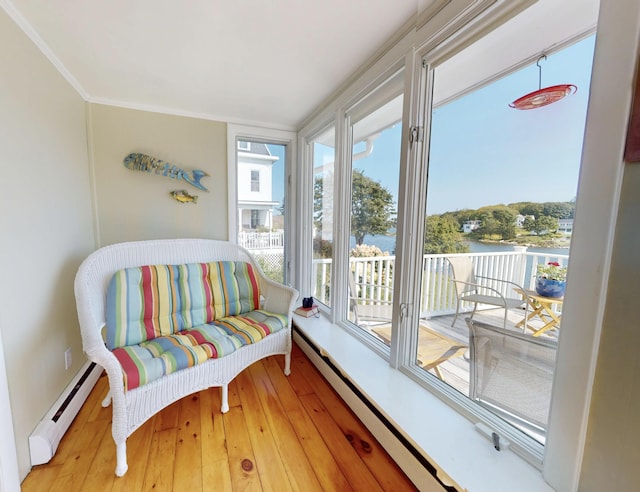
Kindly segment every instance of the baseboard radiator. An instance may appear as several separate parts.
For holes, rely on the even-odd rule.
[[[88,360],[78,373],[66,388],[60,397],[54,404],[29,437],[30,458],[32,466],[49,462],[54,455],[62,438],[75,418],[90,392],[95,385],[102,372],[102,367]]]

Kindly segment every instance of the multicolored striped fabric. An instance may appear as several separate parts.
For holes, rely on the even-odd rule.
[[[214,319],[237,315],[249,312],[259,308],[260,302],[260,296],[258,282],[255,272],[249,263],[241,262],[219,262],[210,264],[210,272],[209,277],[213,294],[214,306]]]
[[[241,316],[232,316],[173,335],[163,336],[135,345],[117,348],[112,351],[123,367],[123,375],[125,390],[130,390],[177,371],[201,363],[210,358],[221,358],[246,345],[260,341],[267,335],[283,329],[288,322],[286,317],[260,310],[251,312]]]
[[[223,357],[246,345],[257,342],[288,325],[288,319],[284,316],[260,310],[260,296],[258,279],[251,265],[244,262],[213,262],[213,263],[170,265],[153,265],[123,269],[115,273],[108,287],[106,314],[106,343],[122,365],[125,389],[130,390],[182,369],[194,366],[211,358]]]
[[[215,262],[203,264],[157,265],[128,268],[115,273],[108,287],[106,315],[106,345],[111,349],[133,345],[162,336],[170,335],[227,316],[246,313],[259,307],[260,297],[258,282],[255,272],[250,264],[243,262]]]
[[[112,351],[122,366],[125,389],[129,390],[148,383],[163,376],[203,362],[212,357],[213,353],[210,345],[193,344],[193,339],[184,335],[171,335],[158,337],[153,340],[136,345],[117,348]]]
[[[224,329],[227,334],[239,342],[242,346],[258,342],[270,334],[281,330],[288,324],[288,320],[286,316],[276,314],[261,310],[255,310],[243,315],[225,317],[214,321],[214,324]]]

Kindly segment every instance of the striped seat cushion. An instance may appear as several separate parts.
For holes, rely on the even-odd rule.
[[[158,337],[171,335],[227,316],[243,314],[259,308],[260,296],[257,277],[249,262],[220,262],[173,265],[153,265],[123,269],[115,273],[108,287],[106,313],[106,344],[111,349],[135,345]]]
[[[215,320],[213,324],[221,328],[242,346],[257,342],[272,333],[279,331],[288,325],[288,320],[286,316],[276,314],[261,310],[255,310],[242,315],[230,316]]]
[[[242,315],[226,317],[220,320],[175,334],[159,337],[133,345],[115,348],[113,352],[123,368],[123,375],[125,390],[130,390],[182,369],[201,363],[210,358],[218,358],[231,354],[240,347],[260,341],[266,336],[287,327],[287,317],[260,310],[256,310]]]

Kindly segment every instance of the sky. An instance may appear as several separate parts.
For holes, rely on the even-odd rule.
[[[488,86],[438,108],[433,111],[427,202],[427,214],[436,214],[468,208],[474,209],[487,205],[525,201],[540,202],[573,200],[576,194],[595,38],[592,36],[542,60],[542,87],[570,83],[578,87],[577,92],[553,104],[533,110],[522,111],[510,108],[508,103],[538,88],[538,68],[535,63]],[[385,132],[377,139],[372,156],[354,163],[354,167],[365,170],[365,174],[383,184],[393,195],[397,197],[401,124]],[[437,67],[434,84],[438,84]]]
[[[522,202],[570,201],[576,197],[595,37],[591,36],[540,61],[542,69],[542,87],[569,83],[578,86],[577,92],[553,104],[533,110],[520,111],[509,107],[509,103],[528,93],[538,89],[538,68],[535,63],[470,94],[435,109],[433,113],[430,147],[427,215],[466,209],[475,209],[488,205]],[[364,171],[365,175],[381,183],[397,198],[398,191],[401,123],[382,132],[376,140],[372,155],[353,163],[353,167]],[[280,157],[273,167],[273,199],[281,202],[284,195],[284,146],[269,145],[271,153]],[[356,144],[354,152],[362,151],[362,144]],[[435,84],[438,85],[438,72],[436,67]]]

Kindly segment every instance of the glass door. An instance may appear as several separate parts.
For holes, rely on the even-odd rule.
[[[236,146],[237,180],[237,202],[238,244],[248,249],[254,256],[268,278],[280,283],[287,283],[289,278],[286,243],[287,235],[286,177],[287,145],[243,139],[238,139]]]

